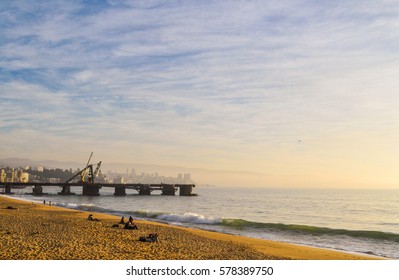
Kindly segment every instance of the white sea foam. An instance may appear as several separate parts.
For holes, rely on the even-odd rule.
[[[74,203],[68,203],[64,204],[66,206],[64,207],[73,208],[77,208],[78,206],[78,204]]]
[[[165,214],[159,215],[155,218],[157,219],[170,222],[188,223],[197,224],[218,224],[222,223],[220,218],[207,217],[194,213],[186,213],[184,214]]]
[[[81,204],[82,207],[93,207],[96,205],[92,204]]]

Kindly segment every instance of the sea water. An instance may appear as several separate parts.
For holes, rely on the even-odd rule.
[[[44,191],[49,194],[38,197],[28,194],[32,189],[14,190],[14,197],[37,202],[50,201],[54,205],[89,211],[109,213],[121,216],[132,216],[136,218],[150,220],[188,227],[198,228],[232,234],[344,251],[399,259],[399,190],[331,189],[248,188],[206,187],[197,186],[194,191],[199,196],[163,196],[155,192],[149,196],[140,196],[133,190],[127,191],[127,195],[122,197],[113,196],[113,188],[102,188],[99,196],[81,196],[81,187],[70,188],[77,195],[67,196],[56,195],[60,187],[47,187]]]

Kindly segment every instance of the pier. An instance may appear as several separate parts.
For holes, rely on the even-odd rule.
[[[161,195],[174,196],[178,190],[180,196],[196,196],[191,192],[195,186],[194,184],[153,184],[131,183],[121,184],[123,183],[100,183],[96,182],[101,172],[101,161],[96,164],[96,168],[90,163],[93,153],[91,153],[87,162],[86,167],[79,171],[66,181],[57,183],[39,182],[15,182],[13,177],[11,182],[3,181],[0,182],[0,188],[4,188],[3,194],[12,194],[12,188],[17,189],[23,187],[33,187],[31,195],[36,195],[38,196],[45,195],[44,188],[52,186],[57,186],[62,189],[57,193],[60,195],[76,195],[71,191],[71,187],[82,187],[82,195],[87,196],[96,196],[100,195],[100,189],[105,188],[114,188],[114,196],[126,196],[126,190],[133,190],[137,191],[139,195],[150,195],[154,191],[160,191]]]
[[[126,196],[126,190],[133,190],[137,191],[139,195],[150,195],[154,191],[160,191],[160,195],[174,196],[178,191],[180,196],[196,196],[192,192],[195,185],[191,184],[143,184],[137,183],[131,184],[97,183],[86,182],[68,183],[45,183],[29,182],[25,183],[17,182],[0,182],[0,188],[4,188],[3,194],[12,194],[13,187],[15,189],[23,187],[33,187],[31,194],[39,196],[46,195],[45,188],[51,186],[56,186],[60,187],[59,195],[75,195],[75,193],[71,192],[71,187],[82,187],[82,195],[89,196],[99,196],[101,188],[114,188],[114,196]]]

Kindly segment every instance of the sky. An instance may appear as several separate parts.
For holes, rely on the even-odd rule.
[[[85,162],[91,152],[102,162],[141,163],[179,166],[225,171],[242,171],[257,175],[249,184],[260,186],[357,187],[398,188],[399,181],[399,2],[386,0],[344,1],[302,0],[238,1],[17,1],[0,1],[0,158],[18,157],[39,160],[43,159]]]

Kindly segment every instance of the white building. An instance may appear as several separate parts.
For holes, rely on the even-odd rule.
[[[26,183],[29,182],[29,173],[25,172],[22,172],[19,177],[19,181],[22,183]]]

